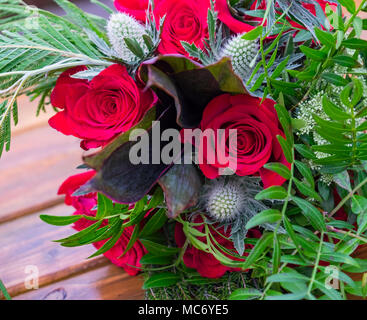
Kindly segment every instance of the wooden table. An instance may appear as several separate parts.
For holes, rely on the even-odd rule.
[[[144,294],[141,289],[142,281],[140,277],[132,277],[126,274],[123,269],[115,266],[102,256],[87,260],[85,259],[96,250],[92,245],[76,248],[65,248],[51,241],[74,233],[70,226],[56,227],[48,225],[39,219],[39,214],[70,215],[74,209],[63,204],[63,197],[57,196],[58,187],[67,177],[78,172],[76,168],[81,162],[82,151],[79,147],[79,141],[72,137],[66,137],[48,126],[47,119],[54,113],[51,109],[48,114],[42,114],[39,118],[35,118],[36,104],[28,102],[26,98],[21,98],[19,102],[20,110],[20,124],[14,131],[10,153],[4,153],[0,161],[0,278],[4,283],[12,297],[18,299],[142,299]],[[35,269],[39,272],[39,290],[28,290],[25,285],[26,280]]]

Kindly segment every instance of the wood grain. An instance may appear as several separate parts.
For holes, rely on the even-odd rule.
[[[81,164],[81,157],[82,151],[79,146],[79,142],[76,138],[64,135],[51,128],[47,124],[21,133],[13,137],[11,151],[2,155],[0,162],[0,222],[7,221],[26,214],[40,210],[56,204],[62,202],[62,198],[57,196],[57,191],[61,183],[69,176],[79,172],[76,167]]]
[[[88,260],[85,259],[90,255],[95,252],[95,248],[91,245],[74,248],[65,248],[51,241],[65,237],[75,232],[70,226],[61,227],[51,226],[45,223],[39,219],[39,213],[35,213],[6,223],[0,224],[1,246],[0,255],[0,277],[9,291],[10,295],[14,296],[26,291],[24,283],[26,277],[25,268],[28,266],[36,266],[39,272],[39,285],[43,286],[91,269],[110,263],[103,257],[99,257]],[[61,215],[71,214],[71,208],[61,205],[40,213],[44,214]]]
[[[143,299],[144,294],[141,288],[143,282],[141,276],[133,277],[125,273],[122,269],[113,265],[109,265],[79,275],[50,285],[40,289],[28,291],[27,293],[15,297],[15,300],[101,300],[120,300]]]

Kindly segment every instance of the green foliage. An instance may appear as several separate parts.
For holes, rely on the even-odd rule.
[[[6,288],[1,280],[0,281],[0,292],[2,293],[6,300],[10,300],[12,299],[8,292],[7,292]]]
[[[94,66],[108,66],[112,63],[107,61],[104,53],[87,36],[92,35],[103,43],[105,36],[103,29],[103,19],[85,13],[70,2],[65,0],[56,1],[68,14],[64,17],[59,17],[41,9],[32,12],[28,6],[22,5],[20,1],[14,1],[0,0],[0,15],[7,19],[0,19],[0,26],[3,31],[0,36],[0,96],[8,99],[6,103],[2,103],[0,107],[0,155],[5,144],[7,152],[10,147],[11,125],[9,116],[13,116],[15,126],[17,122],[17,108],[16,97],[25,93],[35,98],[40,96],[41,100],[38,110],[44,109],[45,101],[51,90],[60,72],[68,68],[81,65]]]

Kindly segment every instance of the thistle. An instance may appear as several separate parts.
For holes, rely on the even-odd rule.
[[[206,199],[205,204],[207,212],[217,221],[230,221],[240,214],[243,209],[243,206],[245,202],[244,191],[243,187],[239,182],[235,180],[231,180],[227,182],[223,179],[219,179],[213,181],[207,185],[207,188],[205,196]]]
[[[121,13],[115,13],[111,15],[107,25],[107,31],[110,42],[112,46],[118,57],[125,61],[130,62],[138,61],[138,57],[130,50],[126,44],[125,39],[128,38],[134,40],[136,40],[145,54],[148,54],[148,49],[144,41],[143,36],[147,34],[145,28],[136,20],[132,17],[127,14]]]
[[[222,51],[222,57],[226,56],[231,58],[233,68],[236,74],[243,79],[247,78],[251,73],[253,66],[253,60],[255,59],[259,49],[258,41],[252,41],[246,40],[242,38],[244,34],[242,34],[234,37],[227,42]]]

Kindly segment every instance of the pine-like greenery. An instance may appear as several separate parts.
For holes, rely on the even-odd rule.
[[[80,65],[95,66],[107,66],[111,64],[107,59],[106,51],[101,49],[101,43],[108,47],[104,30],[105,20],[92,15],[87,14],[70,2],[65,0],[56,0],[57,4],[61,6],[68,14],[64,17],[59,17],[47,11],[23,5],[21,1],[13,0],[0,0],[0,55],[0,95],[7,100],[0,105],[0,155],[5,144],[7,152],[10,147],[11,116],[13,117],[15,126],[17,122],[17,109],[16,98],[22,94],[29,94],[33,99],[40,97],[39,110],[43,109],[45,102],[51,91],[59,74],[65,69]]]

